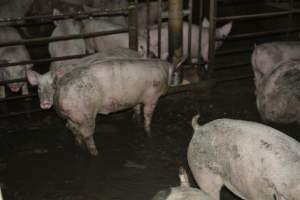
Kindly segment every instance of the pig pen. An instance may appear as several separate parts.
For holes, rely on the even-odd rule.
[[[262,122],[258,114],[255,103],[254,87],[251,70],[248,59],[254,43],[259,43],[285,38],[286,32],[280,35],[276,34],[268,37],[249,37],[245,39],[235,38],[226,41],[220,52],[216,52],[215,67],[211,74],[218,80],[216,86],[207,90],[196,92],[189,92],[166,96],[161,99],[155,112],[152,125],[153,131],[153,138],[146,138],[144,131],[131,119],[133,111],[128,111],[112,114],[108,116],[98,116],[95,136],[95,141],[99,148],[99,157],[92,157],[75,145],[74,138],[70,131],[66,129],[64,120],[58,117],[53,109],[40,112],[37,96],[25,100],[12,97],[10,101],[1,102],[0,139],[0,186],[5,200],[36,199],[97,199],[101,200],[120,199],[151,199],[156,192],[162,189],[179,184],[178,175],[178,167],[182,166],[188,169],[186,158],[186,149],[192,135],[191,118],[197,113],[201,113],[201,124],[219,118],[230,118]],[[238,2],[234,0],[232,4],[227,4],[228,1],[221,1],[221,5],[228,8],[219,10],[221,16],[238,15],[245,12],[268,10],[273,11],[282,9],[258,2],[251,4],[247,0]],[[273,30],[287,24],[281,23],[282,19],[274,18],[279,22],[274,25],[267,20],[256,23],[249,21],[237,21],[234,30],[234,34],[243,34],[264,28]],[[297,133],[300,127],[294,124],[288,125],[268,124],[273,127],[300,141],[300,137]],[[48,54],[44,47],[29,49],[32,59],[44,57]],[[222,192],[222,199],[230,200],[239,199],[224,188]],[[45,72],[49,63],[42,63],[35,67],[41,72]],[[239,49],[248,49],[237,54]],[[289,36],[296,38],[295,33]],[[194,21],[198,20],[195,14]],[[7,118],[5,114],[12,115]],[[196,0],[194,6],[198,6]]]

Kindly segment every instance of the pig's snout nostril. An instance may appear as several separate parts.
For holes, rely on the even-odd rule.
[[[51,105],[50,102],[44,102],[40,104],[40,107],[43,109],[50,109]]]

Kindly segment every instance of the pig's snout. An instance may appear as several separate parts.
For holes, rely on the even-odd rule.
[[[16,84],[10,84],[9,87],[12,92],[18,92],[20,89],[20,87]]]
[[[46,109],[50,109],[52,105],[49,101],[44,101],[40,103],[40,107],[45,110]]]

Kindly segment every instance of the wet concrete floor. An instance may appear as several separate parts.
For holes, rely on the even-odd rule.
[[[220,83],[209,92],[198,94],[184,93],[162,98],[155,112],[154,119],[152,124],[153,132],[153,138],[147,138],[144,133],[131,118],[132,112],[128,111],[105,116],[98,116],[95,136],[100,155],[96,157],[92,157],[75,145],[72,135],[64,126],[64,121],[57,116],[53,110],[35,113],[30,116],[25,115],[0,120],[0,184],[5,200],[75,200],[79,199],[92,200],[150,200],[156,192],[162,189],[179,184],[178,175],[178,166],[184,166],[187,170],[186,151],[188,143],[192,135],[192,130],[190,123],[192,116],[199,112],[203,123],[219,118],[227,118],[260,121],[255,105],[254,87],[251,79],[247,80]],[[280,125],[272,124],[273,127],[285,132],[299,141],[300,137],[297,133],[300,128],[296,125]],[[238,199],[225,188],[222,192],[222,199],[231,200]],[[31,103],[38,107],[38,101]]]

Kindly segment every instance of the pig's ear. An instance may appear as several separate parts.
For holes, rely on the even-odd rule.
[[[232,26],[232,22],[230,22],[217,29],[217,37],[220,38],[226,38],[229,34],[231,32]]]
[[[58,9],[54,8],[53,11],[53,16],[62,15],[62,14]],[[54,22],[55,26],[59,25],[59,20],[54,20],[56,21],[52,21]]]
[[[56,69],[55,74],[58,78],[62,77],[65,73],[64,69],[60,67],[61,68]]]
[[[202,27],[205,28],[209,28],[210,24],[208,19],[205,17],[202,22]]]
[[[37,85],[38,85],[39,81],[41,75],[38,73],[34,71],[29,69],[28,71],[27,69],[26,75],[28,80],[30,84],[34,86]]]

